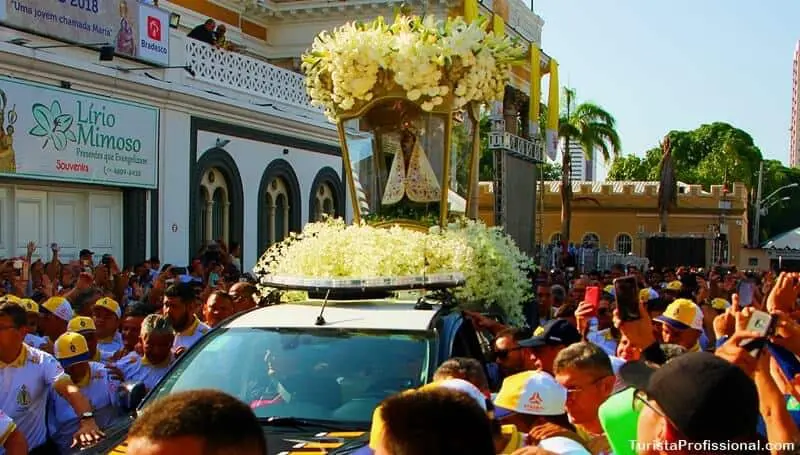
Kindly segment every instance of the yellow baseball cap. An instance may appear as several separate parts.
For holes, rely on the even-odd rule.
[[[603,292],[604,292],[613,296],[615,294],[615,290],[613,285],[608,285],[604,287]]]
[[[27,299],[21,299],[20,305],[24,307],[27,313],[39,313],[39,305],[34,300],[25,298]]]
[[[77,316],[69,321],[67,330],[71,332],[81,333],[87,332],[91,332],[96,331],[96,326],[94,322],[91,318],[82,316]]]
[[[12,294],[5,294],[5,295],[1,297],[4,298],[7,302],[20,305],[22,304],[22,299]]]
[[[677,280],[669,282],[664,289],[670,291],[680,291],[682,288],[682,283]]]
[[[121,308],[118,302],[113,299],[107,297],[103,297],[95,302],[95,307],[103,308],[115,314],[119,319],[122,315]]]
[[[656,299],[660,296],[659,295],[656,291],[651,288],[644,288],[639,291],[639,300],[642,301],[646,302],[650,300]]]
[[[550,374],[540,371],[527,371],[507,377],[503,382],[501,388],[494,401],[497,418],[513,413],[532,415],[552,416],[565,414],[565,406],[567,398],[567,390],[557,382]]]
[[[711,302],[711,307],[716,310],[720,310],[723,311],[730,307],[731,303],[725,299],[721,298],[714,298]]]
[[[703,313],[699,306],[690,300],[686,299],[677,299],[669,304],[663,314],[655,318],[655,320],[667,324],[676,329],[680,330],[691,329],[703,331]]]
[[[40,306],[40,310],[44,310],[45,312],[50,313],[63,320],[68,322],[73,318],[74,314],[69,301],[62,297],[51,297]]]
[[[90,361],[89,349],[86,340],[81,334],[74,332],[66,332],[56,339],[54,346],[54,357],[59,360],[63,367],[67,367],[82,362]]]

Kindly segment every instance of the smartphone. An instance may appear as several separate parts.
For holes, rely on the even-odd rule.
[[[756,309],[752,314],[747,324],[746,331],[759,333],[760,337],[740,344],[740,346],[749,351],[754,358],[757,358],[761,351],[766,345],[767,338],[773,334],[777,320],[777,316]]]
[[[615,296],[620,318],[623,321],[632,321],[641,319],[642,316],[639,310],[638,289],[638,283],[635,276],[625,276],[614,280]]]
[[[748,306],[752,304],[753,292],[753,284],[751,281],[744,279],[746,280],[740,280],[737,286],[737,293],[739,298],[739,302],[740,306]]]
[[[584,301],[592,306],[593,310],[591,315],[596,317],[598,310],[601,293],[601,288],[596,286],[588,286],[585,291],[585,296]]]

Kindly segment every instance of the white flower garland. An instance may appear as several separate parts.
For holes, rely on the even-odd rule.
[[[453,94],[451,110],[458,111],[470,102],[485,103],[502,99],[510,76],[510,64],[524,60],[527,49],[506,37],[487,32],[488,22],[484,16],[469,25],[460,17],[439,21],[432,17],[397,16],[393,24],[387,24],[382,17],[367,23],[347,23],[330,33],[326,31],[316,37],[311,48],[302,58],[308,93],[314,105],[323,107],[329,119],[336,121],[339,113],[350,110],[373,99],[379,89],[388,90],[396,85],[404,90],[408,99],[419,104],[423,110],[430,111],[445,102],[445,96]]]
[[[367,225],[346,225],[342,219],[330,219],[322,222],[307,224],[301,234],[293,234],[285,240],[270,247],[260,259],[254,271],[258,275],[273,274],[322,278],[357,277],[361,278],[418,275],[425,273],[462,272],[466,280],[465,286],[456,290],[456,297],[462,302],[478,303],[487,308],[496,304],[510,321],[518,324],[523,322],[522,304],[530,298],[531,286],[525,269],[533,264],[518,248],[512,239],[497,228],[490,228],[479,222],[465,220],[442,229],[435,227],[426,233],[398,227],[378,228]],[[302,293],[294,293],[289,299],[305,298]],[[258,289],[263,296],[271,290],[263,286]]]

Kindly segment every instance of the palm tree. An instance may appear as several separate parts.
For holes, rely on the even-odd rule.
[[[565,251],[570,239],[572,190],[570,179],[571,173],[571,163],[570,154],[573,141],[580,145],[587,159],[593,159],[595,153],[599,152],[604,161],[609,161],[612,156],[617,157],[621,150],[621,142],[617,131],[615,118],[600,106],[591,102],[581,103],[574,107],[575,93],[574,89],[565,88],[565,110],[560,117],[558,136],[565,144],[562,156],[562,173],[561,196],[562,205],[561,218],[562,227],[561,236]]]

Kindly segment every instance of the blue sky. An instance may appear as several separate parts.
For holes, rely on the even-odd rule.
[[[561,84],[575,88],[580,101],[595,101],[616,116],[624,153],[642,154],[671,129],[688,130],[713,121],[725,121],[750,133],[766,158],[787,162],[791,106],[792,62],[795,47],[800,35],[800,0],[524,0],[534,2],[534,9],[545,21],[542,38],[542,50],[559,60]]]

